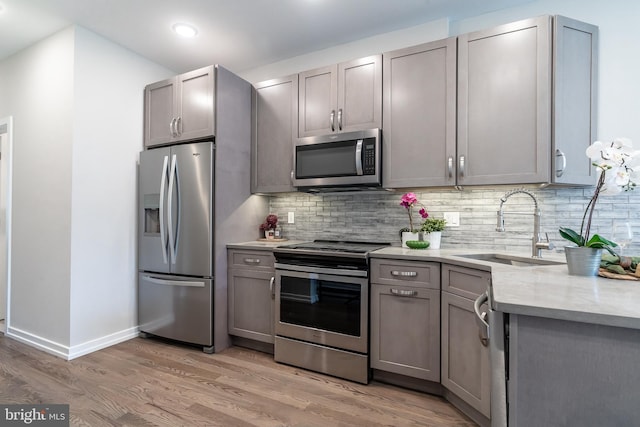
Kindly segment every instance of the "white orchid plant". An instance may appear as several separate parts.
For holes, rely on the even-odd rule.
[[[634,190],[640,180],[640,150],[634,150],[631,140],[624,138],[618,138],[608,143],[597,141],[587,148],[586,155],[590,158],[598,173],[598,179],[594,193],[586,207],[581,224],[580,233],[565,227],[559,229],[560,235],[567,240],[579,246],[605,249],[614,255],[616,255],[613,249],[617,244],[596,234],[591,236],[591,224],[596,203],[599,195],[615,195],[625,191]]]

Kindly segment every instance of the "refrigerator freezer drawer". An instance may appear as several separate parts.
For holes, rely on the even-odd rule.
[[[139,273],[138,298],[138,307],[139,327],[140,331],[167,338],[208,347],[213,346],[213,334],[212,279],[189,278],[158,274]]]

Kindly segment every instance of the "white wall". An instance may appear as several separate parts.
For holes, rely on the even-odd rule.
[[[13,116],[14,132],[12,262],[11,314],[10,327],[34,339],[40,337],[62,346],[69,344],[70,262],[71,151],[73,122],[73,63],[74,33],[72,29],[67,29],[15,55],[0,63],[0,117]]]
[[[71,247],[71,346],[85,346],[87,342],[113,334],[123,334],[137,327],[137,236],[136,232],[137,212],[137,158],[143,147],[143,89],[146,84],[172,76],[173,72],[157,65],[81,27],[75,27],[75,65],[72,162]]]
[[[80,27],[70,27],[5,60],[0,63],[0,117],[14,115],[13,233],[10,335],[58,355],[71,358],[134,335],[137,324],[136,279],[136,166],[143,136],[143,91],[145,84],[162,79],[174,73]]]

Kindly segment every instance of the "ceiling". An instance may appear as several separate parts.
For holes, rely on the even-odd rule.
[[[0,0],[0,61],[38,41],[72,24],[78,24],[139,54],[178,73],[213,63],[219,63],[236,72],[240,72],[302,54],[447,17],[456,20],[526,3],[533,0]],[[195,38],[181,39],[171,31],[171,26],[179,22],[192,23],[199,31]]]

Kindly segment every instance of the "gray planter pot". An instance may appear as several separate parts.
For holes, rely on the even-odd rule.
[[[569,274],[569,275],[582,276],[597,276],[602,254],[602,249],[598,249],[586,247],[565,247],[565,253]]]

